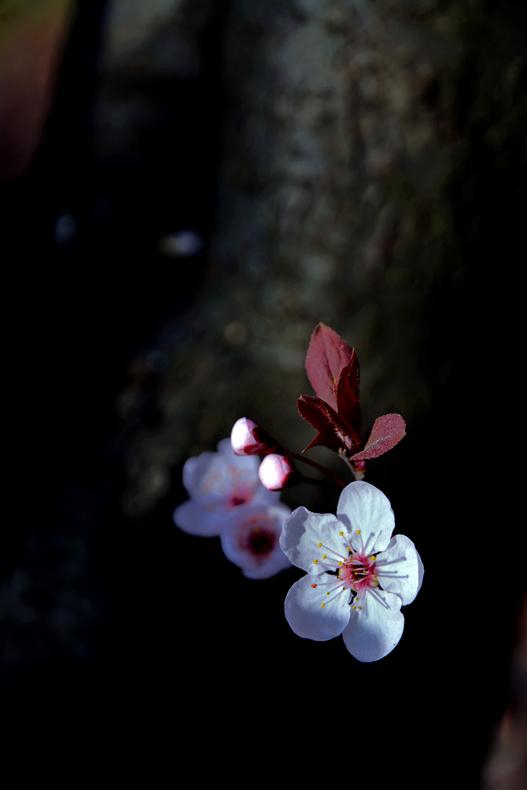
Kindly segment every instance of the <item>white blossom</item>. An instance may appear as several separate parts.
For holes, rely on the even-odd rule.
[[[200,456],[189,458],[185,463],[183,469],[183,483],[191,499],[176,508],[173,515],[174,523],[184,531],[194,535],[209,536],[220,535],[233,511],[248,504],[267,505],[278,504],[280,493],[268,491],[260,482],[258,476],[259,459],[255,456],[237,456],[232,449],[230,439],[224,439],[217,444],[217,452],[204,452]]]
[[[358,481],[350,484],[342,491],[337,508],[337,515],[315,514],[300,506],[284,523],[280,542],[282,549],[293,564],[308,573],[291,587],[285,601],[285,615],[293,631],[299,636],[319,641],[328,640],[341,634],[348,651],[361,662],[373,662],[387,655],[399,643],[404,627],[404,617],[400,610],[401,606],[412,602],[420,589],[424,571],[421,560],[412,541],[403,535],[392,537],[395,521],[389,500],[381,491],[366,482]]]
[[[227,558],[242,569],[245,576],[254,579],[267,578],[290,566],[290,562],[281,549],[279,540],[283,522],[291,513],[290,508],[280,502],[276,505],[261,506],[257,505],[246,505],[237,509],[231,516],[220,537],[223,550]]]

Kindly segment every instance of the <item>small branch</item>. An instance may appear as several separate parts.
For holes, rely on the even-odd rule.
[[[314,461],[304,456],[281,447],[280,452],[284,455],[303,462],[311,466],[329,477],[341,488],[346,488],[347,483],[343,482],[339,477],[328,469]],[[316,482],[313,478],[308,478],[309,482]],[[318,482],[322,484],[322,480]]]

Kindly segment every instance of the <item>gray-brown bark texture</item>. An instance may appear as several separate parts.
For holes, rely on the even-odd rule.
[[[2,532],[0,606],[2,711],[21,756],[16,765],[56,775],[69,756],[77,774],[90,766],[106,777],[112,759],[122,783],[145,756],[150,787],[191,774],[198,784],[276,784],[314,787],[340,777],[351,786],[481,789],[480,773],[491,734],[510,698],[494,758],[487,763],[485,790],[524,788],[524,646],[510,664],[514,633],[526,630],[514,616],[523,588],[523,431],[523,285],[527,147],[526,3],[509,0],[114,0],[94,114],[90,112],[102,0],[79,0],[47,139],[25,179],[0,188],[6,268],[19,277],[6,291],[16,307],[6,339],[6,382],[15,402],[4,421],[16,430],[16,452],[6,458],[17,484],[6,486],[17,519]],[[414,540],[426,568],[422,591],[408,610],[402,643],[383,661],[358,665],[338,638],[323,643],[297,638],[283,616],[283,601],[298,569],[258,582],[246,578],[223,555],[218,540],[189,536],[172,523],[172,511],[186,496],[180,477],[185,459],[213,449],[239,416],[251,417],[295,451],[304,448],[316,434],[297,414],[296,397],[313,394],[303,366],[310,335],[321,320],[356,349],[361,364],[364,425],[393,410],[406,418],[407,434],[397,446],[373,462],[366,478],[390,497],[398,531]],[[336,503],[331,492],[302,484],[283,493],[285,502],[328,513]],[[194,230],[207,242],[200,254],[184,257],[169,239],[172,231]],[[347,469],[334,452],[318,447],[308,454],[345,476]]]
[[[296,397],[311,393],[304,371],[304,358],[311,332],[320,320],[331,326],[356,349],[361,363],[362,399],[366,426],[382,413],[397,411],[407,420],[409,436],[415,419],[430,411],[434,387],[453,393],[451,344],[465,345],[468,350],[489,341],[487,315],[483,303],[491,294],[490,277],[497,275],[518,236],[517,223],[524,192],[526,98],[525,21],[522,5],[478,2],[369,2],[365,0],[232,0],[224,29],[222,82],[225,96],[224,146],[218,190],[219,210],[206,281],[182,321],[163,338],[171,360],[160,391],[161,426],[136,433],[128,449],[129,488],[124,504],[129,513],[147,512],[169,488],[169,469],[226,437],[236,417],[250,416],[299,451],[314,435],[296,414]],[[123,415],[133,413],[143,368],[138,360],[131,389],[123,395]],[[182,31],[194,4],[189,2],[177,8]],[[192,28],[197,38],[206,19]],[[467,299],[465,324],[461,299]]]

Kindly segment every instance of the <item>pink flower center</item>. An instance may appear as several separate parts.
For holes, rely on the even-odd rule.
[[[346,544],[344,550],[346,554],[333,550],[319,542],[317,545],[319,549],[326,550],[331,556],[325,553],[321,557],[320,561],[330,569],[330,574],[333,569],[337,570],[337,575],[331,576],[329,581],[312,583],[311,587],[315,589],[319,587],[329,587],[326,593],[329,602],[347,591],[355,592],[355,599],[351,602],[353,610],[362,610],[359,600],[368,589],[373,590],[379,587],[376,572],[377,559],[375,555],[368,555],[363,549],[356,551]],[[327,603],[323,602],[320,607],[325,608]],[[320,560],[314,559],[314,564],[318,564]],[[340,531],[339,535],[343,538],[344,532]],[[357,529],[356,534],[360,535],[361,531]]]
[[[352,552],[349,556],[348,560],[344,561],[338,572],[340,579],[343,583],[343,588],[348,588],[358,593],[364,591],[369,587],[378,587],[379,585],[375,573],[376,563],[376,559],[375,555],[368,556],[363,553],[357,552]]]
[[[264,561],[275,548],[278,542],[278,537],[273,527],[273,522],[264,512],[260,515],[249,519],[241,526],[238,538],[238,544],[241,549],[249,554],[258,562]]]
[[[252,498],[252,492],[238,492],[231,496],[228,502],[228,507],[232,508],[243,504],[248,501]]]

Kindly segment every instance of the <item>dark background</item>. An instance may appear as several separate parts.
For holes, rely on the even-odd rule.
[[[403,782],[408,785],[479,787],[481,769],[494,729],[510,699],[521,709],[509,674],[524,581],[522,488],[522,305],[519,290],[524,267],[525,157],[515,169],[495,167],[475,130],[471,163],[452,190],[465,267],[456,291],[440,282],[423,309],[428,333],[422,363],[432,383],[429,409],[415,418],[390,461],[376,464],[369,479],[391,498],[399,530],[414,539],[426,569],[422,592],[405,612],[406,630],[398,647],[382,662],[363,666],[349,657],[340,639],[321,644],[298,639],[282,616],[282,599],[300,573],[293,569],[264,582],[250,582],[223,557],[218,541],[192,538],[174,528],[171,512],[186,496],[181,484],[181,462],[171,468],[171,488],[145,515],[130,516],[121,504],[129,482],[125,460],[127,444],[138,429],[162,425],[163,370],[146,371],[134,422],[124,421],[115,408],[137,356],[155,348],[164,327],[199,302],[209,266],[208,243],[214,233],[225,102],[221,81],[223,27],[228,4],[199,33],[204,68],[195,80],[155,84],[158,124],[144,133],[140,165],[132,171],[93,155],[92,119],[105,3],[80,1],[67,46],[53,105],[38,152],[25,173],[0,185],[0,206],[5,254],[5,370],[8,480],[1,555],[3,668],[0,676],[3,718],[10,733],[10,754],[21,771],[46,764],[59,772],[73,760],[75,777],[110,760],[121,779],[145,761],[153,778],[160,767],[170,768],[175,782],[189,763],[194,769],[191,781],[253,781],[262,775],[274,781]],[[170,231],[176,215],[178,227],[195,229],[208,244],[184,269],[165,260],[152,241]],[[78,230],[66,244],[55,243],[55,219],[66,211],[76,214]],[[444,383],[433,378],[434,361],[446,353],[451,373]],[[167,207],[167,172],[179,196]],[[101,194],[109,198],[107,212],[93,211]],[[471,182],[470,209],[459,193]],[[476,234],[469,227],[475,214],[480,218]]]

